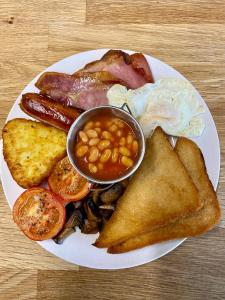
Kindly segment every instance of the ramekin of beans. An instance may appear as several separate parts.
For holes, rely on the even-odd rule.
[[[92,183],[105,184],[113,184],[131,176],[137,169],[141,163],[145,152],[145,142],[143,133],[139,124],[132,115],[123,109],[111,106],[100,106],[89,110],[80,115],[73,123],[68,134],[67,141],[67,153],[71,163],[78,172]]]

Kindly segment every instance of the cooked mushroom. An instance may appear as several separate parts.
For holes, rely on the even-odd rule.
[[[105,185],[99,184],[95,184],[97,185],[92,186],[92,188],[90,188],[90,191],[95,192],[99,192],[99,193],[107,190],[113,186],[115,184],[109,184],[107,185],[103,184]]]
[[[83,214],[82,209],[76,209],[73,214],[74,218],[75,218],[75,222],[72,224],[76,224],[74,225],[80,227],[83,225],[84,221],[84,212]]]
[[[93,234],[98,232],[99,230],[98,222],[93,221],[86,219],[85,218],[84,223],[81,229],[81,232],[87,234]]]
[[[91,192],[90,196],[92,197],[94,203],[97,204],[99,199],[99,196],[101,192],[98,190]]]
[[[111,209],[100,209],[101,219],[101,221],[108,221],[113,213],[113,210]]]
[[[65,239],[66,238],[75,231],[75,227],[78,226],[81,230],[81,232],[86,234],[97,233],[107,222],[110,218],[112,214],[115,209],[116,202],[122,195],[124,191],[128,184],[128,179],[123,181],[112,186],[105,187],[99,186],[99,188],[95,190],[91,191],[87,197],[81,201],[71,203],[66,206],[66,211],[68,219],[64,227],[58,235],[53,240],[58,244],[62,244]]]
[[[73,205],[75,209],[77,209],[81,207],[82,205],[82,201],[76,201],[71,203],[73,204]]]
[[[106,191],[101,193],[100,198],[100,200],[104,203],[111,203],[119,199],[120,197],[123,193],[125,189],[125,188],[121,182],[114,184],[110,189],[109,189]]]
[[[124,179],[124,180],[120,182],[124,188],[124,189],[127,188],[127,187],[129,183],[129,179]]]
[[[81,227],[84,221],[83,216],[80,210],[76,209],[78,210],[74,210],[65,224],[63,228],[53,240],[58,244],[62,244],[65,239],[66,238],[71,234],[76,231],[75,227],[77,226]]]
[[[96,205],[94,201],[93,201],[91,197],[87,199],[84,203],[84,208],[87,215],[87,217],[89,220],[94,219],[92,220],[97,220],[99,216],[99,208],[97,204]]]
[[[74,211],[75,207],[74,206],[74,202],[70,202],[72,203],[68,203],[65,208],[66,208],[66,222],[68,220],[71,215]]]
[[[52,239],[54,240],[56,244],[62,244],[66,238],[74,232],[76,231],[75,228],[65,228],[54,238]]]
[[[102,209],[110,210],[114,211],[115,209],[115,205],[111,204],[102,204],[104,205],[100,205],[99,208]]]

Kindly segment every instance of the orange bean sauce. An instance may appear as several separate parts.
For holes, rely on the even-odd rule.
[[[106,114],[104,113],[94,117],[86,123],[82,129],[78,132],[75,149],[75,155],[78,168],[86,174],[96,179],[103,180],[112,180],[125,175],[136,162],[138,155],[138,142],[133,130],[126,122],[121,119],[117,118],[112,114]]]

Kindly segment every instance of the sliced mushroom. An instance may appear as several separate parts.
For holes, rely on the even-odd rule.
[[[91,197],[90,197],[85,201],[84,206],[85,210],[87,214],[87,218],[90,219],[95,219],[99,217],[99,208],[97,204],[93,201]],[[95,218],[92,216],[93,214],[95,217]],[[90,218],[89,216],[90,214]]]
[[[100,205],[99,208],[102,209],[110,210],[114,211],[115,209],[115,205],[111,204],[102,204],[104,205]]]
[[[125,179],[119,183],[121,183],[121,185],[125,188],[123,189],[127,188],[127,187],[129,183],[129,179]]]
[[[84,209],[86,214],[86,218],[90,221],[92,221],[97,222],[98,218],[94,215],[92,211],[86,202],[84,204]]]
[[[87,220],[89,219],[85,219],[84,222],[84,223],[81,229],[81,232],[87,234],[93,234],[98,232],[99,231],[99,227],[98,222]]]
[[[63,228],[59,233],[53,240],[58,244],[62,244],[65,239],[66,238],[71,234],[76,231],[75,227],[77,226],[81,227],[83,225],[84,221],[83,216],[80,210],[74,210],[65,224]]]
[[[113,210],[109,209],[100,209],[101,219],[101,221],[105,220],[108,221],[112,215],[113,214]]]
[[[82,205],[82,201],[74,201],[76,202],[72,202],[75,209],[77,209],[81,207]]]
[[[62,244],[66,238],[74,232],[76,231],[75,228],[65,228],[54,238],[52,239],[54,240],[56,244]]]
[[[100,199],[103,203],[107,203],[108,204],[113,202],[119,199],[123,193],[125,189],[122,183],[120,182],[121,183],[117,183],[111,187],[111,188],[106,191],[101,193],[100,198]]]
[[[66,218],[67,216],[66,221],[67,221],[70,216],[74,211],[75,210],[74,203],[72,202],[70,203],[68,203],[65,208],[66,208]]]
[[[74,227],[76,226],[81,227],[84,222],[84,212],[83,214],[82,209],[76,209],[73,214],[74,218],[74,224],[73,222]]]
[[[93,200],[94,203],[97,204],[99,200],[99,197],[101,192],[97,190],[92,192],[91,191],[91,196]]]

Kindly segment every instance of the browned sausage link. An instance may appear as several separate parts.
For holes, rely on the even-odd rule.
[[[48,124],[68,132],[70,127],[76,118],[80,115],[82,111],[76,108],[66,107],[45,96],[40,95],[35,93],[28,93],[23,95],[21,100],[20,107],[24,112],[33,117]]]

